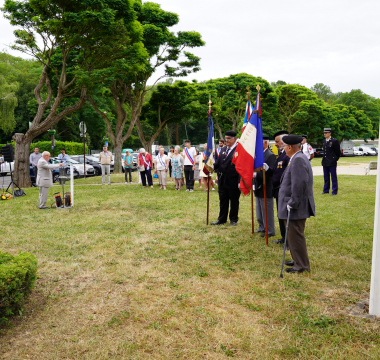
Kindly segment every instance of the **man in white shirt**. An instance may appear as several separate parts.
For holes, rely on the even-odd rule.
[[[302,152],[305,154],[309,161],[311,161],[314,157],[314,151],[312,147],[307,142],[307,135],[302,135],[303,140],[302,141]]]
[[[186,184],[186,191],[193,192],[194,184],[194,175],[195,165],[196,149],[193,147],[191,147],[191,141],[189,140],[185,140],[185,148],[182,154],[184,161],[183,170],[185,174]]]

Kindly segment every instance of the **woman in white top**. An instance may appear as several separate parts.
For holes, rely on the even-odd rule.
[[[199,155],[199,153],[198,149],[196,149],[196,153],[197,155],[195,158],[195,163],[194,178],[194,182],[197,180],[199,180],[199,187],[202,188],[202,183],[201,185],[202,177],[200,173],[200,172],[202,169],[200,168],[200,164],[202,160],[201,159],[201,155]]]
[[[166,190],[167,178],[167,172],[169,169],[169,158],[168,156],[164,154],[164,148],[162,147],[159,152],[155,160],[155,173],[158,174],[159,180],[160,185],[161,183],[161,189],[162,189]]]

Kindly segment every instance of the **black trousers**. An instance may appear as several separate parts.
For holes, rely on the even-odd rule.
[[[185,177],[186,181],[186,187],[189,191],[190,190],[194,188],[194,173],[193,166],[191,165],[185,165],[184,168]]]
[[[129,175],[129,182],[132,182],[132,177],[131,170],[133,169],[125,167],[125,182],[128,182],[128,173]]]
[[[148,185],[151,186],[153,186],[152,176],[151,173],[151,169],[147,170],[146,168],[145,171],[141,172],[140,171],[141,176],[142,184],[145,188],[146,184],[146,180],[148,181]]]
[[[228,215],[228,210],[229,212],[229,217],[230,221],[234,222],[238,222],[239,200],[241,194],[240,189],[228,189],[222,186],[219,186],[218,189],[220,204],[220,211],[218,219],[220,223],[226,223]],[[230,212],[229,210],[230,206]]]
[[[282,219],[278,219],[279,223],[280,231],[281,235],[281,239],[285,240],[286,227],[283,220]],[[277,211],[278,213],[278,197],[275,197],[276,201],[276,205]]]

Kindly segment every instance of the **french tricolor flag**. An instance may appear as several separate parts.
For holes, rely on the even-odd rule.
[[[244,120],[242,129],[242,133],[244,132],[245,128],[246,127],[248,122],[251,117],[251,116],[253,113],[254,109],[251,102],[249,101],[248,101],[246,106],[246,110]]]
[[[237,171],[241,177],[240,188],[244,195],[246,195],[250,192],[252,185],[253,172],[263,166],[264,161],[263,138],[261,112],[261,102],[260,93],[258,93],[255,106],[249,119],[246,126],[243,125],[243,132],[234,154],[233,162]],[[248,102],[247,106],[248,110],[250,102]]]

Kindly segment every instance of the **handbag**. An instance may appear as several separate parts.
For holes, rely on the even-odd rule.
[[[138,167],[138,170],[141,172],[145,171],[145,169],[144,165],[142,165]]]
[[[24,196],[27,194],[21,189],[17,189],[19,190],[14,190],[14,198]]]

